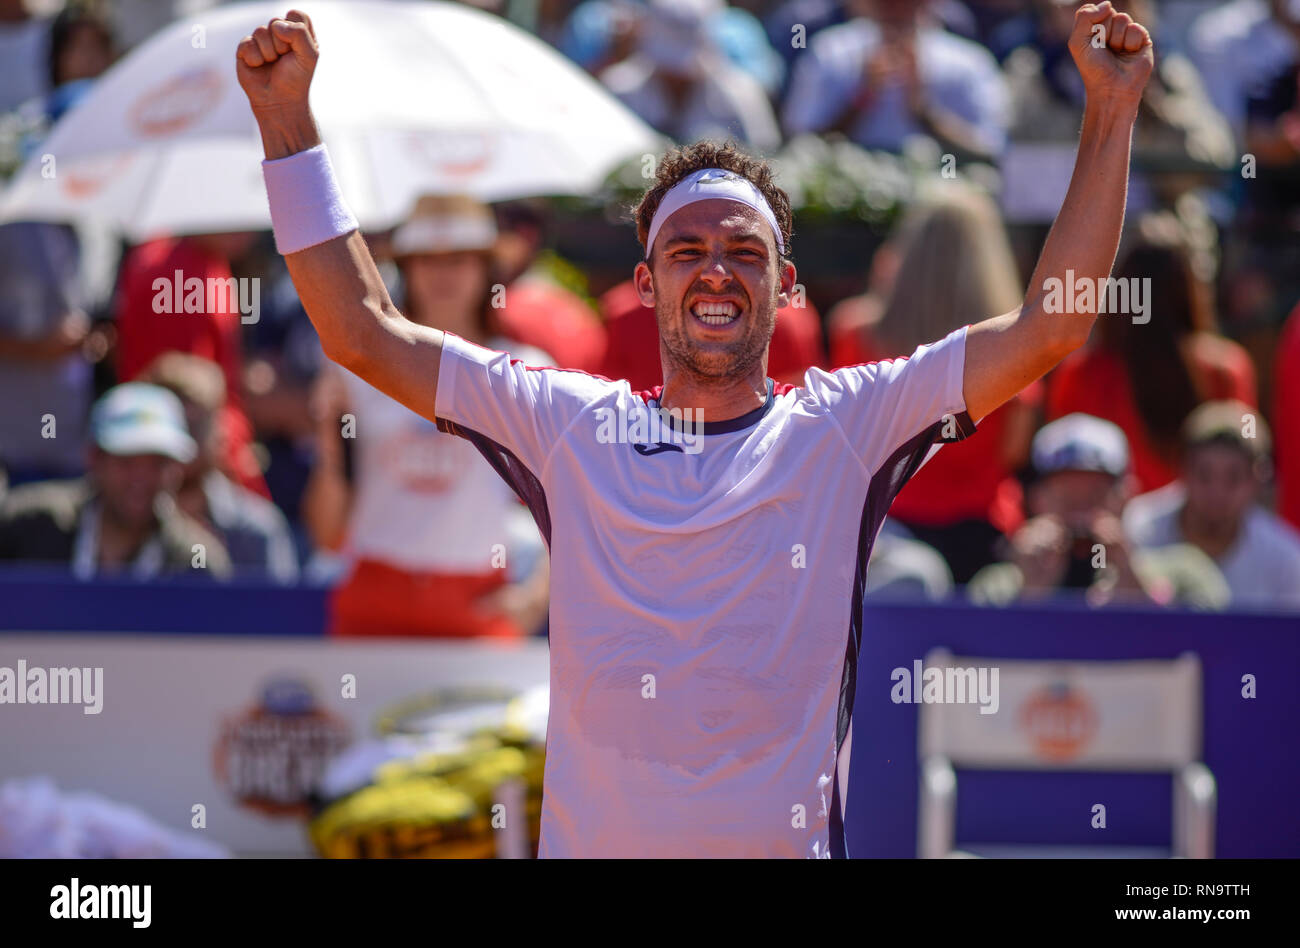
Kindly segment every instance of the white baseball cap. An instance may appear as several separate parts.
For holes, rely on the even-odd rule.
[[[1034,437],[1031,450],[1033,468],[1039,476],[1065,471],[1094,471],[1120,478],[1128,471],[1129,453],[1127,439],[1122,429],[1108,421],[1081,413],[1075,413],[1063,417],[1044,426]]]
[[[102,396],[92,410],[90,427],[93,442],[106,453],[120,456],[156,454],[166,456],[183,463],[189,463],[196,456],[197,446],[187,429],[183,407],[177,396],[167,389],[147,383],[133,382],[116,386]]]

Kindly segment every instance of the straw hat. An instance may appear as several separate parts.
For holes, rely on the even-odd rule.
[[[408,219],[396,228],[391,239],[391,252],[396,257],[470,250],[489,251],[495,246],[498,234],[494,215],[490,207],[475,199],[464,195],[427,195],[420,197]]]

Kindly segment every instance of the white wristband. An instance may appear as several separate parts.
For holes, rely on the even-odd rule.
[[[285,256],[359,229],[359,225],[341,196],[324,143],[282,159],[264,160],[262,165],[277,251]]]

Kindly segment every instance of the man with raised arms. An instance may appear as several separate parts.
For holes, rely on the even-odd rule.
[[[1046,282],[1053,277],[1101,281],[1110,275],[1124,216],[1132,128],[1153,59],[1148,33],[1108,3],[1080,7],[1069,45],[1088,92],[1074,177],[1020,308],[953,332],[903,359],[806,374],[800,387],[774,383],[765,372],[776,312],[795,290],[790,204],[765,163],[707,141],[667,153],[637,211],[637,231],[646,255],[634,271],[637,292],[656,313],[664,384],[648,392],[578,372],[532,367],[444,332],[408,321],[395,307],[338,188],[308,105],[308,89],[321,50],[308,17],[294,10],[253,32],[237,48],[237,70],[265,143],[264,171],[277,243],[327,355],[388,395],[476,445],[532,509],[551,550],[551,699],[540,856],[705,857],[847,855],[843,828],[865,572],[873,540],[896,492],[941,442],[967,436],[978,422],[1085,342],[1097,313],[1045,313]],[[668,425],[690,408],[704,444],[698,451],[597,437],[603,418],[660,412]]]

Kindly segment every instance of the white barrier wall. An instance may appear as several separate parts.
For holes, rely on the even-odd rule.
[[[312,853],[300,815],[302,790],[337,750],[373,735],[378,713],[399,701],[443,688],[482,685],[522,690],[547,683],[549,650],[544,640],[482,644],[436,641],[405,643],[257,637],[76,636],[48,634],[0,636],[0,783],[13,777],[50,776],[63,791],[88,790],[138,808],[165,826],[223,844],[239,855],[294,856]],[[206,829],[191,828],[195,804],[206,809]],[[42,669],[91,669],[81,676],[47,675]],[[102,693],[94,693],[99,668],[102,672]],[[82,703],[51,703],[56,696]]]

